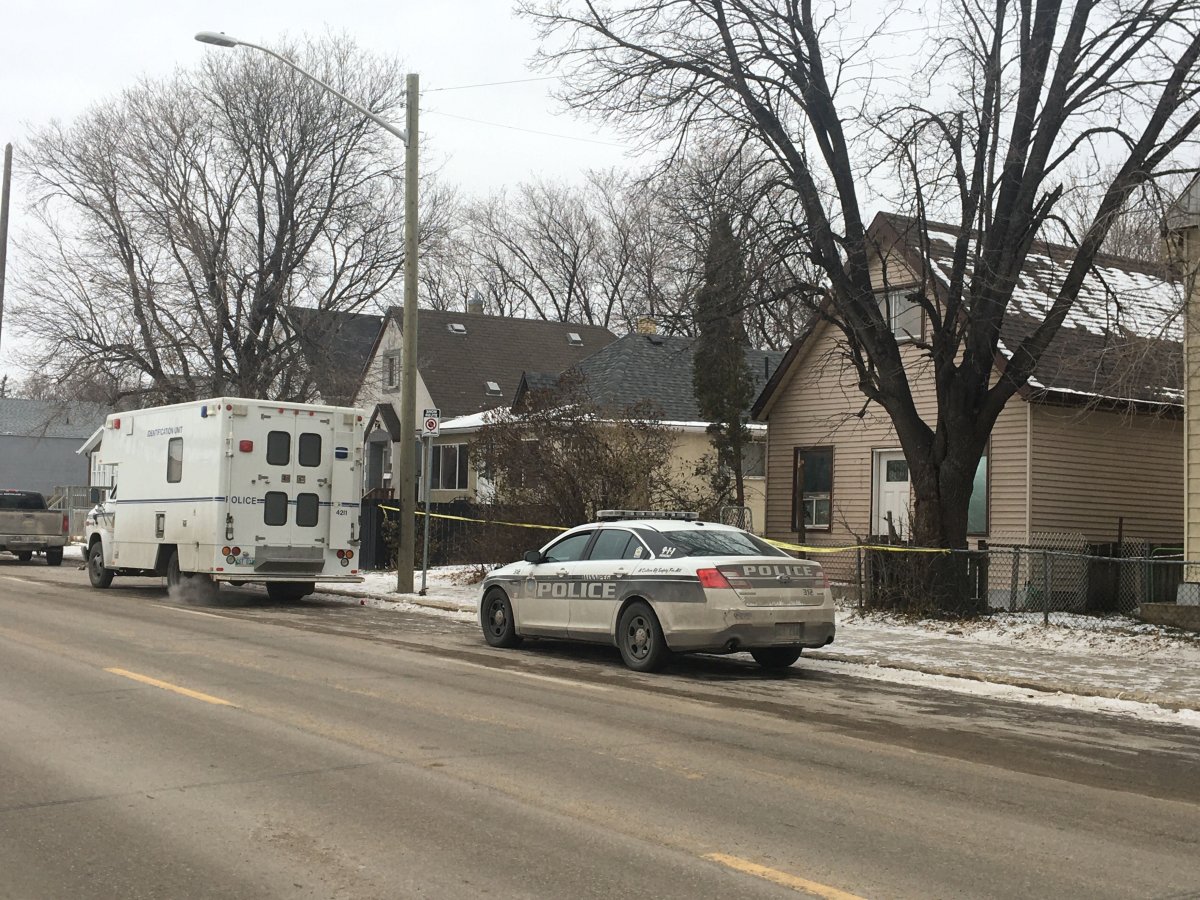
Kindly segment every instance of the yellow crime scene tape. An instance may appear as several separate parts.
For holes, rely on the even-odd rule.
[[[872,550],[900,553],[946,554],[954,552],[946,548],[919,548],[889,545],[867,544],[858,544],[834,547],[792,544],[767,538],[761,538],[767,543],[778,548],[797,552],[814,553],[835,553],[859,550]],[[548,530],[559,532],[569,530],[569,527],[530,523],[522,523],[481,519],[447,514],[427,513],[417,509],[416,515],[428,515],[433,518],[476,523]],[[380,505],[379,509],[400,513],[400,509],[396,507]]]

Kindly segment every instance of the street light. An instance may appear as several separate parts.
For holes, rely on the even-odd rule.
[[[400,534],[397,555],[397,592],[412,593],[414,586],[416,490],[416,370],[417,322],[417,180],[419,75],[410,72],[406,78],[406,130],[399,129],[286,58],[266,47],[216,32],[203,31],[194,35],[197,41],[224,48],[242,46],[261,51],[278,60],[335,96],[402,141],[405,146],[405,258],[403,324],[401,370],[400,501]]]

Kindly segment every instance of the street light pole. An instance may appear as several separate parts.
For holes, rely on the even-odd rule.
[[[402,141],[405,146],[405,233],[404,292],[401,373],[401,426],[399,472],[400,492],[400,533],[397,554],[397,592],[412,593],[414,589],[416,490],[416,367],[417,350],[418,218],[417,188],[418,176],[418,115],[419,75],[410,72],[406,79],[406,130],[401,130],[281,55],[264,46],[234,38],[223,33],[204,31],[194,35],[197,41],[225,48],[243,46],[266,53],[335,96]]]

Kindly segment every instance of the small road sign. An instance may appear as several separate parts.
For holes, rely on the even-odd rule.
[[[440,409],[423,409],[421,437],[436,437],[440,435]]]

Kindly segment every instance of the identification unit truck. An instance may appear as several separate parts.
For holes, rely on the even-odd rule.
[[[190,583],[211,589],[220,583],[265,583],[272,600],[298,599],[314,591],[319,582],[361,582],[358,559],[363,435],[362,412],[352,408],[231,398],[216,399],[112,414],[107,418],[99,451],[100,463],[115,472],[108,499],[89,514],[86,527],[88,575],[94,588],[107,588],[115,575],[166,576],[170,587]]]

